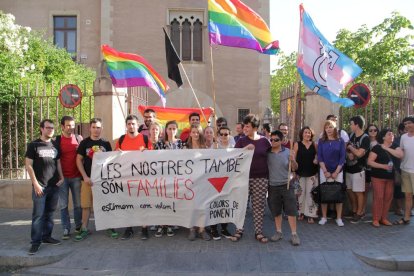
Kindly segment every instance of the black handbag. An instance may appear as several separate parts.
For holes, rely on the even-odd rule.
[[[317,186],[312,189],[311,192],[313,200],[317,203],[343,203],[345,196],[346,186],[342,183],[335,181],[331,182],[324,182]]]

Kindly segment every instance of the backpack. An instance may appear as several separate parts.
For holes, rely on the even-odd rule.
[[[121,148],[121,146],[125,138],[125,134],[123,135],[121,135],[118,141],[118,147]],[[149,140],[147,135],[143,135],[144,143],[145,143],[145,147],[148,148],[148,146]]]
[[[60,151],[61,135],[57,135],[59,136],[56,136],[54,140],[55,144],[58,148]],[[75,138],[78,144],[79,145],[82,140],[80,135],[76,134],[73,134],[75,135]]]

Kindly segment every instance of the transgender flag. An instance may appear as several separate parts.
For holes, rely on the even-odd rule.
[[[297,68],[305,85],[312,90],[332,102],[338,103],[346,107],[354,106],[354,102],[350,99],[346,98],[340,98],[340,94],[347,84],[357,77],[363,70],[348,57],[337,49],[333,47],[319,31],[315,26],[310,16],[300,4],[300,16],[301,20],[300,25],[299,45],[297,63]]]

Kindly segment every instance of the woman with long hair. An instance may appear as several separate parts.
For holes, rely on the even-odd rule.
[[[345,155],[346,153],[344,140],[339,137],[335,122],[327,120],[324,124],[324,132],[318,143],[318,159],[320,167],[320,183],[332,181],[343,183],[343,166],[345,162]],[[336,224],[341,227],[345,225],[342,220],[342,209],[343,203],[336,203],[336,211],[337,213]],[[321,220],[319,222],[320,226],[326,224],[327,220],[327,203],[321,202],[322,216]]]
[[[299,211],[299,215],[298,220],[303,220],[306,215],[308,223],[312,224],[314,223],[314,219],[318,217],[317,212],[318,210],[317,205],[313,200],[311,194],[311,190],[318,185],[317,174],[318,170],[317,149],[317,145],[313,142],[314,132],[309,126],[304,126],[299,133],[299,141],[294,144],[293,154],[295,155],[295,159],[298,164],[298,168],[295,172],[299,178],[300,189],[300,193],[298,197]]]
[[[379,143],[372,148],[369,154],[367,163],[371,168],[371,176],[373,192],[373,200],[372,209],[373,219],[372,224],[374,227],[378,227],[382,224],[390,227],[392,224],[388,219],[388,213],[393,199],[394,181],[394,172],[393,158],[403,158],[403,153],[400,148],[393,144],[394,139],[394,135],[391,129],[386,128],[380,131],[377,138]]]
[[[363,214],[367,213],[366,212],[366,206],[367,204],[369,191],[371,190],[371,167],[367,164],[365,172],[365,188],[363,204],[362,203]],[[369,151],[371,151],[374,146],[378,144],[377,138],[379,131],[378,127],[374,124],[369,124],[366,129],[365,132],[368,136],[370,140],[370,146]],[[369,152],[367,152],[367,157],[369,154]]]
[[[168,121],[166,124],[165,128],[164,139],[161,144],[159,149],[174,150],[183,148],[183,144],[181,140],[176,138],[178,129],[178,125],[176,121]],[[175,235],[174,231],[174,227],[169,225],[160,225],[156,227],[156,232],[154,236],[158,238],[162,237],[165,231],[168,237],[172,237]],[[150,130],[151,132],[151,128],[150,126]]]
[[[203,131],[201,127],[202,126],[192,124],[190,127],[190,131],[189,136],[186,147],[188,149],[206,149],[205,139],[203,135]],[[206,232],[204,227],[199,227],[198,229],[198,233],[201,238],[207,241],[211,239],[210,235]],[[188,238],[190,241],[194,241],[196,239],[197,235],[197,227],[192,227],[189,234]]]

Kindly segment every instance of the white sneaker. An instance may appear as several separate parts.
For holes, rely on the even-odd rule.
[[[342,227],[344,226],[344,224],[342,220],[343,219],[337,219],[335,220],[337,225],[337,226]]]
[[[320,225],[325,225],[327,222],[327,218],[322,217],[318,223]]]

